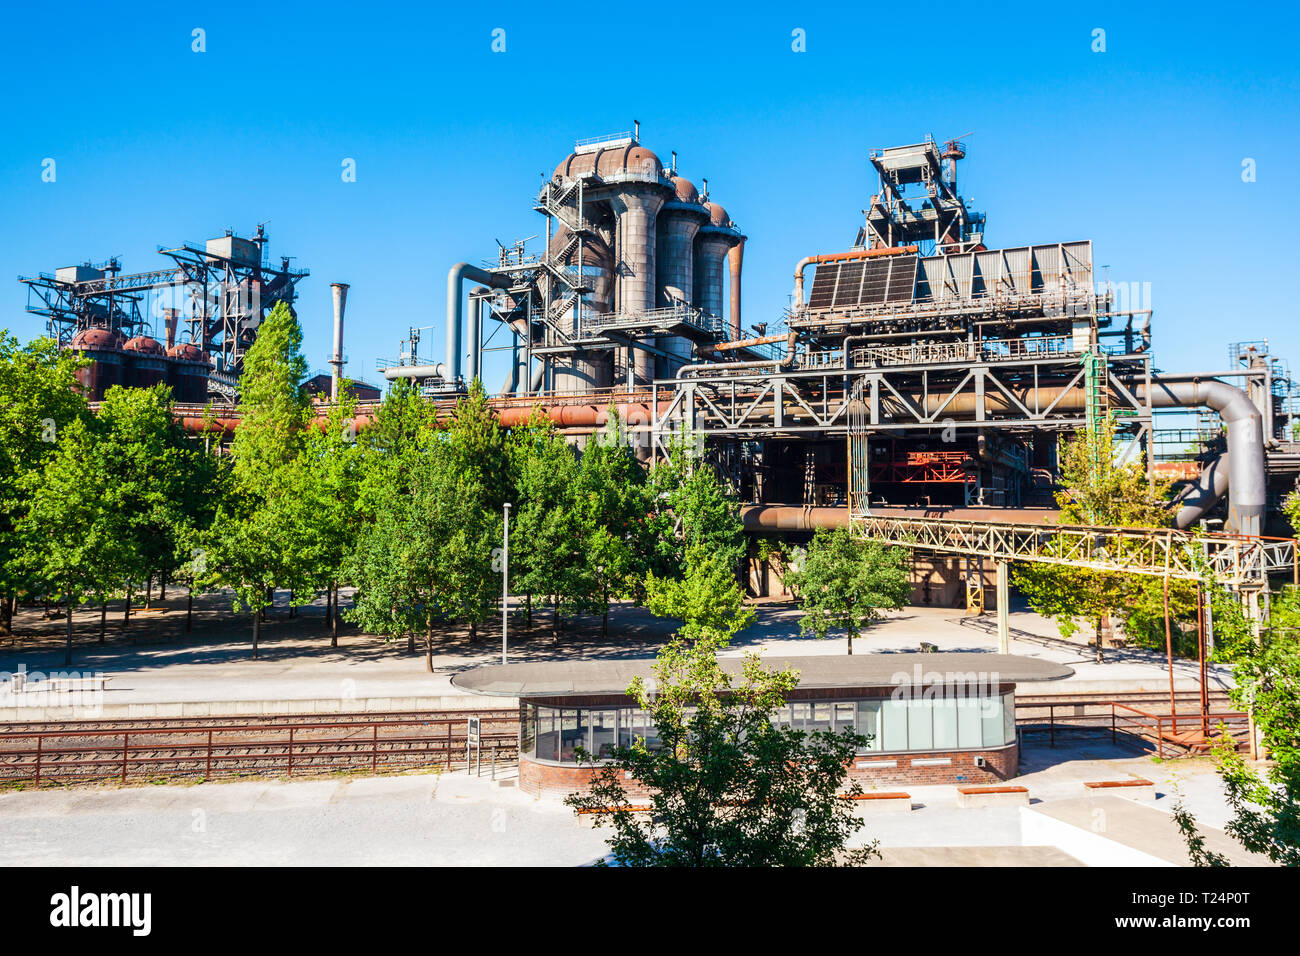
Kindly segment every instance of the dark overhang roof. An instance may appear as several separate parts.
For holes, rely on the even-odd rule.
[[[765,665],[779,669],[793,668],[800,673],[799,688],[810,689],[912,685],[1015,683],[1064,679],[1074,674],[1073,669],[1050,661],[1023,656],[973,652],[928,653],[906,652],[846,655],[794,656],[770,655],[762,657]],[[452,683],[463,690],[482,695],[544,697],[624,694],[633,677],[641,676],[652,689],[654,659],[510,663],[481,666],[453,676]],[[743,657],[719,658],[724,670],[734,677],[740,674]]]

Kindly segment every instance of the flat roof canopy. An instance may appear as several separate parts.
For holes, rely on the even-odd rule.
[[[1011,683],[1056,680],[1072,676],[1074,669],[1048,661],[1024,656],[973,652],[928,653],[906,652],[847,655],[793,656],[771,655],[762,657],[764,665],[778,669],[792,668],[800,673],[799,688],[891,687],[911,682],[925,686],[969,681]],[[625,694],[632,679],[640,675],[652,690],[654,658],[641,659],[511,663],[481,666],[453,676],[452,683],[463,690],[482,695],[518,697],[545,697]],[[740,676],[743,657],[719,658],[723,670],[734,677]]]

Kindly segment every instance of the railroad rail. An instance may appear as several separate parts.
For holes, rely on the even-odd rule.
[[[80,783],[113,780],[123,783],[141,780],[311,774],[465,766],[467,755],[467,718],[480,718],[480,745],[508,761],[517,758],[518,711],[511,709],[382,714],[308,715],[284,717],[168,719],[7,724],[0,731],[0,784]]]

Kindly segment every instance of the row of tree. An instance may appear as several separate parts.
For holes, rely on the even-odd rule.
[[[239,389],[239,422],[226,455],[218,442],[187,434],[176,421],[168,389],[110,389],[93,415],[75,387],[81,359],[41,339],[24,348],[6,336],[0,344],[0,385],[7,396],[0,421],[0,543],[6,616],[18,598],[44,595],[66,604],[70,653],[72,608],[90,599],[131,596],[145,581],[183,581],[194,591],[229,589],[237,608],[251,613],[255,657],[263,614],[276,590],[288,590],[297,605],[324,593],[336,642],[340,585],[358,588],[347,617],[371,632],[424,639],[430,662],[436,625],[463,627],[474,640],[481,625],[500,610],[503,505],[512,504],[511,587],[527,608],[548,607],[555,634],[574,614],[604,614],[615,599],[656,601],[694,566],[734,582],[746,549],[737,505],[715,473],[681,442],[667,459],[648,468],[636,458],[615,415],[579,456],[544,418],[503,430],[477,382],[448,421],[437,422],[434,406],[409,383],[396,383],[366,428],[358,429],[354,401],[346,394],[321,423],[303,386],[307,370],[296,316],[283,303],[272,310],[245,358]]]

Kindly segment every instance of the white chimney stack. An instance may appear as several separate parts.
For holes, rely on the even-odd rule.
[[[331,401],[338,401],[344,359],[343,354],[343,341],[344,315],[348,288],[348,283],[332,283],[334,324],[333,325],[333,351],[330,363],[333,368],[331,384]]]

